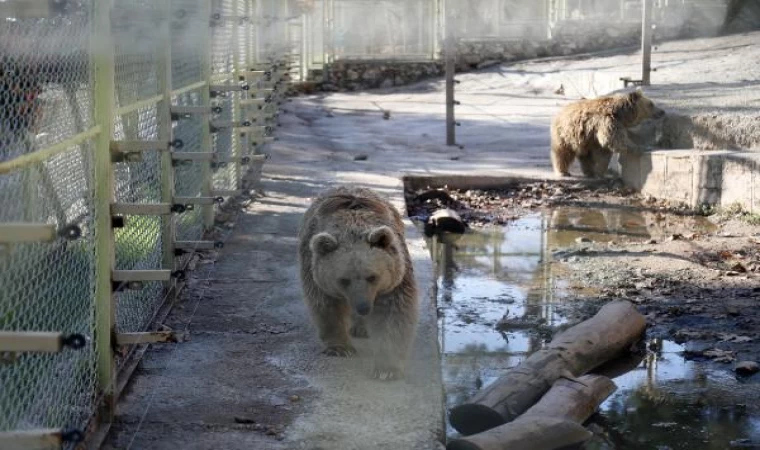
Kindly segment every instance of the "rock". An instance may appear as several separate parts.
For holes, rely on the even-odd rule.
[[[289,398],[290,401],[292,402],[296,402],[300,401],[300,396],[296,395],[291,395]]]
[[[736,373],[740,375],[749,376],[747,375],[752,375],[760,371],[760,366],[757,362],[751,361],[743,361],[736,364],[735,369]]]
[[[243,417],[234,417],[234,419],[235,423],[242,424],[252,424],[256,423],[255,420],[249,418]]]
[[[368,159],[368,155],[364,154],[359,154],[354,156],[354,161],[365,161]]]
[[[360,76],[360,74],[355,70],[348,70],[346,73],[347,78],[351,81],[355,81],[359,80]]]
[[[575,242],[580,244],[581,243],[591,243],[592,241],[592,240],[586,237],[579,237],[577,238],[576,238]]]

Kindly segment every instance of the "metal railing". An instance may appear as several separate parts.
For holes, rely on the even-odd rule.
[[[110,421],[119,392],[135,361],[148,344],[175,340],[171,330],[159,330],[156,326],[182,286],[189,261],[195,254],[220,245],[209,238],[218,205],[241,192],[243,175],[266,160],[265,146],[272,141],[285,86],[299,57],[291,53],[292,40],[285,2],[242,0],[8,0],[0,3],[0,448],[70,448],[82,438],[96,436]]]

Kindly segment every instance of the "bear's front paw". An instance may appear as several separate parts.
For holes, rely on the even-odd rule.
[[[349,345],[333,345],[327,347],[322,353],[328,356],[343,357],[350,357],[356,355],[356,350],[353,346]]]
[[[350,331],[350,335],[355,338],[367,338],[369,337],[368,332],[365,326],[360,324],[355,324],[351,326]]]
[[[403,371],[399,368],[395,367],[380,365],[376,365],[374,369],[372,374],[372,378],[384,381],[390,381],[403,379],[404,377]]]

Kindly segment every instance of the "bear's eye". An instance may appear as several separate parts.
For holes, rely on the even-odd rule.
[[[349,279],[343,278],[339,280],[339,282],[343,287],[347,287],[351,284],[351,280]]]
[[[369,275],[371,276],[366,277],[366,281],[371,284],[375,283],[377,280],[377,276],[373,275]]]

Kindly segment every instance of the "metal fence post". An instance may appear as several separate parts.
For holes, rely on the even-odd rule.
[[[455,102],[454,95],[456,50],[455,45],[454,29],[452,9],[453,0],[447,0],[445,6],[445,65],[446,87],[446,145],[451,146],[456,145],[456,137],[455,128],[456,124],[454,110]]]
[[[201,91],[201,104],[206,107],[210,107],[210,94],[211,74],[212,70],[211,43],[212,31],[211,27],[207,26],[202,30],[199,30],[202,34],[204,38],[201,47],[201,79],[208,84]],[[201,197],[210,197],[213,189],[213,174],[209,164],[202,164],[202,176]],[[208,120],[201,120],[201,151],[209,153],[214,151],[213,141],[210,129],[210,124]],[[214,225],[214,205],[202,205],[202,215],[204,232],[212,229]],[[210,20],[212,14],[212,10],[211,6],[212,0],[201,0],[201,7],[200,16]]]
[[[232,47],[230,50],[232,53],[232,77],[234,81],[238,81],[239,75],[245,73],[246,68],[241,65],[240,56],[241,56],[240,23],[239,10],[240,2],[245,0],[231,0],[231,7],[232,11],[231,18],[233,24],[231,34]],[[242,155],[242,146],[244,140],[239,132],[233,127],[231,131],[231,155],[234,160],[233,164],[235,185],[231,189],[236,190],[240,189],[242,173],[240,159]],[[240,98],[243,94],[236,93],[232,95],[231,108],[231,118],[233,123],[241,121]]]
[[[641,84],[644,86],[650,86],[651,61],[652,39],[652,26],[651,22],[652,16],[652,0],[642,0],[642,73]]]
[[[171,0],[163,0],[162,11],[164,18],[161,22],[162,48],[159,48],[158,63],[157,71],[159,92],[163,95],[163,100],[157,104],[158,126],[158,141],[169,144],[173,139],[171,114],[172,90],[171,13]],[[165,203],[172,203],[175,188],[174,171],[171,152],[161,152],[161,201]],[[163,237],[162,241],[163,259],[163,268],[173,270],[175,261],[174,250],[175,235],[172,215],[162,216]],[[172,289],[175,281],[171,280],[167,282],[167,289]]]
[[[95,337],[98,363],[98,382],[104,399],[103,409],[100,413],[101,421],[108,423],[112,422],[116,398],[116,377],[114,357],[112,346],[112,336],[114,324],[114,298],[112,290],[111,277],[115,262],[114,249],[114,237],[112,228],[110,208],[113,197],[113,175],[110,148],[114,122],[115,72],[114,50],[111,31],[111,16],[112,0],[96,0],[94,4],[94,32],[91,52],[92,64],[95,69],[94,80],[94,95],[95,117],[100,130],[96,141],[94,157],[95,197],[96,261],[95,313],[96,331]]]

